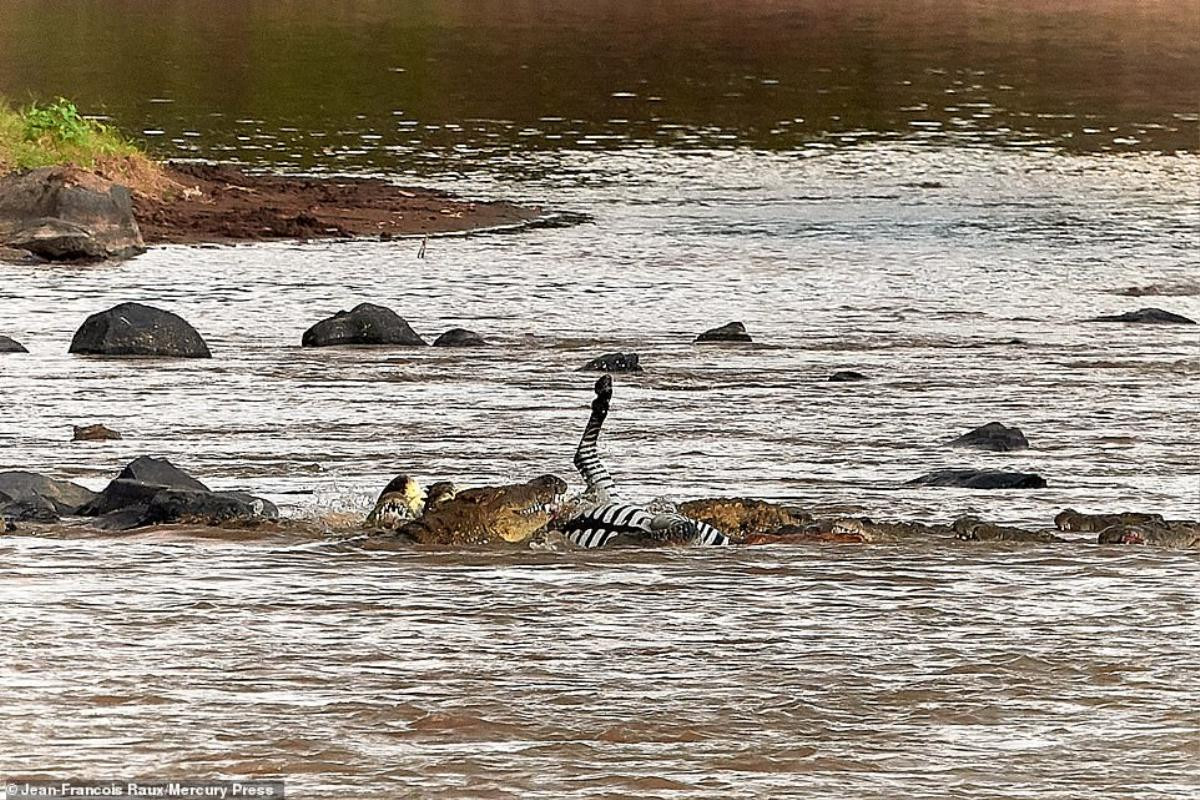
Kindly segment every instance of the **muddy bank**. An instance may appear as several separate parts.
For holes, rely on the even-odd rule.
[[[251,175],[229,165],[166,164],[167,175],[182,188],[160,197],[135,194],[134,213],[146,244],[182,243],[187,244],[245,242],[278,239],[290,239],[397,236],[450,233],[527,224],[542,219],[543,209],[504,202],[470,202],[439,191],[395,186],[383,180],[367,178],[309,178],[272,175]]]

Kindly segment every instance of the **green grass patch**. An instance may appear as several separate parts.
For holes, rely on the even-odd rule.
[[[89,169],[113,160],[144,156],[140,149],[112,127],[82,116],[73,102],[60,98],[48,104],[34,104],[17,110],[0,98],[0,173],[52,165],[67,164]]]

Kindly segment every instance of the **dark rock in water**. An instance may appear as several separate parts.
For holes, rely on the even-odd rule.
[[[52,504],[44,498],[36,497],[30,500],[13,500],[5,501],[0,498],[0,518],[7,522],[24,521],[50,523],[59,521],[60,517]]]
[[[694,343],[723,342],[752,342],[751,338],[748,334],[743,323],[739,322],[732,322],[725,325],[705,331],[696,337]]]
[[[99,516],[132,505],[146,503],[161,489],[178,489],[203,492],[210,492],[209,488],[199,481],[176,467],[167,460],[144,456],[136,459],[125,467],[94,500],[82,508],[79,513],[85,516]]]
[[[113,258],[128,258],[146,250],[133,213],[131,194],[127,188],[108,181],[90,172],[71,167],[53,166],[0,177],[0,245],[25,251],[42,258],[57,261],[99,260]]]
[[[211,491],[203,483],[176,467],[168,459],[142,456],[129,463],[116,478],[156,484],[172,488],[191,489],[201,491]]]
[[[1154,324],[1175,324],[1196,325],[1195,321],[1189,318],[1157,308],[1150,307],[1118,315],[1099,316],[1088,320],[1094,322],[1108,322]]]
[[[73,426],[73,441],[89,441],[118,440],[122,439],[122,435],[108,428],[102,424],[94,424],[86,426]]]
[[[158,491],[149,501],[142,524],[161,524],[175,522],[196,522],[206,524],[218,524],[235,520],[273,519],[278,517],[278,509],[269,501],[240,492],[220,493],[172,489]]]
[[[1140,525],[1165,526],[1166,522],[1163,515],[1135,512],[1123,512],[1104,514],[1084,514],[1069,508],[1055,515],[1054,522],[1057,529],[1067,532],[1099,532],[1116,525]]]
[[[166,459],[141,457],[127,465],[94,501],[81,510],[84,515],[97,516],[96,527],[108,530],[125,530],[150,525],[181,521],[216,524],[238,519],[276,518],[279,510],[267,500],[238,492],[213,492],[204,484],[175,467]]]
[[[113,356],[146,356],[192,358],[210,358],[211,354],[206,343],[193,327],[180,317],[170,312],[137,303],[123,303],[108,310],[90,316],[76,332],[69,348],[70,353]]]
[[[317,323],[304,332],[302,339],[302,347],[320,347],[346,345],[380,345],[423,346],[427,344],[409,325],[404,319],[388,308],[368,303],[361,303],[350,311],[339,311],[335,315]]]
[[[997,422],[991,422],[960,436],[949,443],[950,446],[972,448],[1000,452],[1028,449],[1029,444],[1026,438],[1018,428],[1005,426]]]
[[[13,520],[6,518],[3,521],[3,531],[6,533],[10,533],[18,531],[18,527]]]
[[[476,347],[487,346],[487,342],[475,332],[461,328],[453,328],[440,335],[433,343],[433,347]]]
[[[910,481],[906,485],[979,489],[1011,489],[1044,488],[1047,484],[1044,478],[1036,474],[1004,471],[961,469],[941,469]]]
[[[830,375],[828,382],[851,382],[864,381],[869,380],[867,376],[859,372],[846,370],[847,371],[837,371]]]
[[[594,358],[581,367],[579,371],[600,371],[614,373],[636,373],[644,371],[639,362],[639,355],[635,353],[629,353],[613,352]]]
[[[205,492],[182,489],[158,489],[151,494],[142,496],[140,501],[108,512],[96,518],[94,526],[103,530],[122,531],[152,525],[184,522],[208,525],[218,525],[233,521],[251,521],[278,518],[278,509],[267,500],[238,492]]]
[[[73,515],[81,513],[81,508],[92,501],[98,495],[84,487],[69,481],[52,479],[39,474],[25,471],[0,472],[0,494],[12,501],[37,505],[46,505],[59,515]]]
[[[113,479],[105,488],[96,500],[81,509],[80,513],[84,516],[101,516],[132,507],[142,507],[148,504],[155,494],[167,487],[160,484],[142,482],[137,480]]]
[[[0,353],[28,353],[27,349],[18,342],[11,338],[6,336],[0,335]]]
[[[1024,529],[987,523],[973,516],[964,516],[953,522],[952,529],[957,539],[972,541],[1005,541],[1046,543],[1063,541],[1060,537],[1045,531],[1029,531]]]

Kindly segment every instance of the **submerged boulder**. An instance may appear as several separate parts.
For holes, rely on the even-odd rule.
[[[94,500],[96,493],[70,481],[53,479],[36,473],[25,471],[0,471],[0,496],[6,497],[9,502],[23,503],[42,508],[48,508],[56,515],[73,515],[81,513],[81,508]]]
[[[404,319],[388,308],[368,303],[361,303],[349,311],[340,311],[310,327],[302,336],[302,347],[319,347],[349,345],[378,345],[423,346],[428,345],[409,325]]]
[[[433,343],[433,347],[477,347],[489,345],[478,333],[462,328],[453,328],[438,336]]]
[[[828,382],[856,382],[869,380],[867,376],[859,372],[847,370],[833,372],[828,379]]]
[[[1197,324],[1194,320],[1175,313],[1152,307],[1148,307],[1118,315],[1102,315],[1088,320],[1094,322],[1135,323],[1146,324],[1172,324],[1193,325]]]
[[[752,340],[742,322],[731,322],[722,326],[706,330],[695,338],[694,343],[733,342],[752,342]]]
[[[211,354],[205,341],[192,326],[176,314],[146,305],[128,302],[90,316],[76,332],[68,352],[79,354],[115,356],[137,356],[191,358],[210,358]]]
[[[15,340],[6,336],[0,335],[0,353],[27,353],[28,351],[24,346]]]
[[[1038,474],[990,470],[958,469],[941,469],[906,482],[912,486],[953,487],[988,490],[999,489],[1012,489],[1045,488],[1048,482]]]
[[[121,434],[108,428],[102,424],[94,424],[85,426],[73,426],[73,441],[91,441],[118,440],[122,439]]]
[[[970,448],[1000,452],[1028,449],[1029,443],[1019,428],[1005,426],[998,422],[991,422],[966,433],[949,442],[949,446]]]
[[[139,503],[146,503],[161,489],[179,489],[191,491],[210,492],[209,488],[198,480],[179,469],[166,459],[142,456],[129,463],[95,498],[79,511],[83,516],[98,516]]]
[[[197,522],[203,524],[217,524],[240,520],[274,519],[278,517],[278,510],[270,501],[240,492],[205,492],[175,489],[163,489],[151,497],[144,514],[139,521],[140,525],[161,524],[179,522]]]
[[[51,504],[43,498],[38,497],[31,500],[18,500],[6,499],[4,495],[0,494],[0,518],[7,524],[22,521],[49,523],[57,522],[61,517]]]
[[[98,517],[95,526],[108,530],[125,530],[149,525],[183,521],[217,524],[237,519],[249,520],[278,517],[278,509],[267,500],[238,492],[213,492],[203,483],[174,466],[166,459],[139,457],[124,468],[93,501],[80,510],[82,515]]]
[[[600,371],[614,373],[638,373],[643,371],[639,361],[640,356],[636,353],[629,353],[613,352],[594,358],[581,367],[579,371]]]
[[[72,167],[52,166],[0,177],[0,245],[25,251],[47,260],[62,261],[97,260],[132,257],[146,250],[133,214],[132,197],[129,190],[87,171]]]

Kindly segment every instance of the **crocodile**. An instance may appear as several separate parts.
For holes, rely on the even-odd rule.
[[[434,483],[424,494],[408,488],[399,496],[410,498],[408,506],[398,499],[387,500],[386,490],[372,515],[377,522],[388,519],[388,511],[379,506],[401,504],[404,510],[395,514],[395,525],[387,529],[394,535],[419,544],[441,546],[480,546],[524,543],[546,526],[563,503],[567,489],[566,482],[554,475],[544,475],[526,482],[457,490],[449,482]],[[411,513],[412,519],[400,519]]]
[[[1161,525],[1120,523],[1108,527],[1098,532],[1097,544],[1137,544],[1176,549],[1200,549],[1200,522],[1172,521]]]

